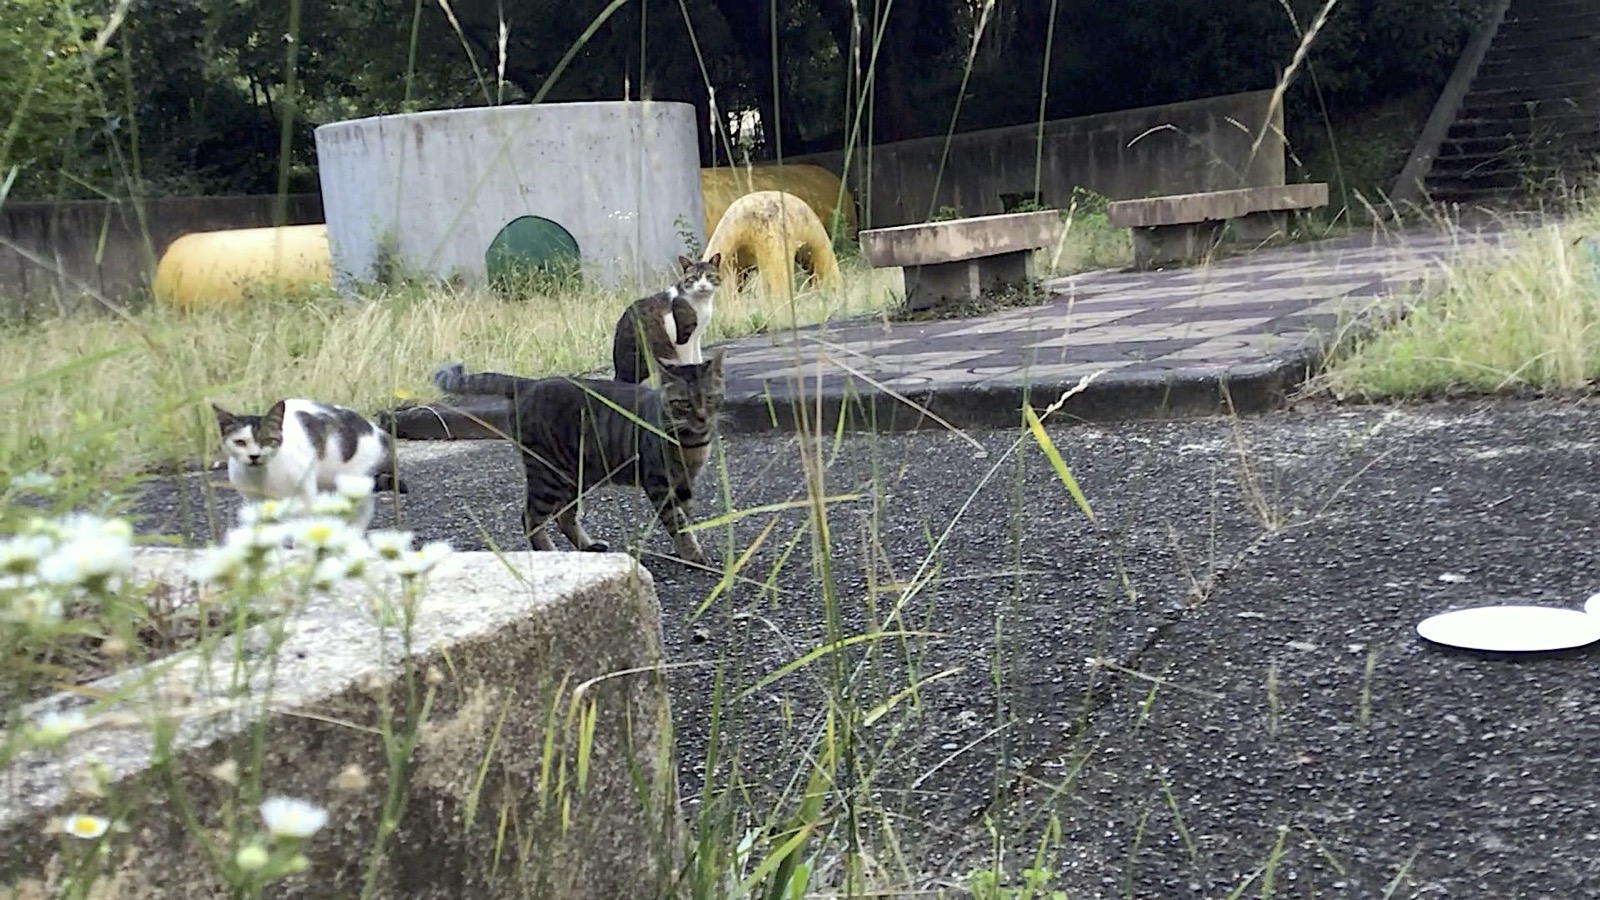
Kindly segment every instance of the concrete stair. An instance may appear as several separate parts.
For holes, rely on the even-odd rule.
[[[1428,197],[1437,202],[1513,206],[1517,200],[1565,189],[1600,167],[1600,0],[1511,0],[1429,165],[1423,184]]]

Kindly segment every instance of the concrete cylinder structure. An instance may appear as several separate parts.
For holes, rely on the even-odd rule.
[[[584,273],[611,287],[644,287],[675,271],[675,258],[706,239],[694,109],[686,103],[643,101],[559,103],[447,110],[373,117],[326,124],[314,131],[335,282],[344,290],[392,272],[482,282],[486,275],[485,254],[500,232],[517,219],[535,215],[560,225],[576,240]]]

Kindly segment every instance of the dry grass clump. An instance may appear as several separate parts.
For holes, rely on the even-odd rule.
[[[1367,336],[1354,336],[1334,348],[1330,365],[1315,384],[1338,396],[1359,399],[1417,398],[1459,393],[1485,393],[1519,389],[1556,390],[1584,388],[1600,374],[1600,206],[1590,204],[1569,217],[1516,227],[1507,237],[1506,253],[1486,254],[1480,249],[1461,254],[1407,311],[1404,318]]]

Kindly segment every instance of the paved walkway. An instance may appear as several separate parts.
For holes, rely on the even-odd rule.
[[[830,423],[840,408],[852,408],[880,429],[926,424],[910,400],[957,425],[1016,425],[1022,398],[1032,392],[1036,405],[1053,398],[1091,372],[1103,372],[1068,411],[1084,418],[1122,418],[1213,412],[1221,408],[1219,385],[1226,378],[1233,406],[1242,411],[1271,407],[1301,381],[1343,323],[1403,289],[1442,272],[1441,263],[1460,253],[1480,255],[1499,245],[1496,232],[1431,232],[1347,237],[1250,253],[1203,267],[1150,272],[1098,271],[1049,282],[1054,298],[1047,305],[946,322],[838,324],[728,342],[729,404],[735,427],[751,430],[792,425],[795,408],[821,409]]]
[[[832,428],[842,414],[852,428],[880,431],[905,430],[941,423],[961,427],[1013,427],[1025,401],[1042,407],[1092,373],[1101,374],[1058,415],[1067,419],[1112,420],[1260,411],[1276,407],[1310,375],[1332,338],[1356,316],[1391,308],[1392,297],[1442,272],[1452,258],[1481,258],[1500,246],[1501,232],[1460,230],[1357,235],[1248,253],[1206,266],[1151,272],[1105,270],[1054,280],[1050,303],[978,317],[919,323],[858,320],[726,342],[728,378],[725,430],[753,432],[810,427]],[[496,398],[470,398],[398,412],[382,421],[404,439],[495,438],[506,428],[504,402]]]

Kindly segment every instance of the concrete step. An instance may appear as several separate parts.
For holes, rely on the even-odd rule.
[[[1464,101],[1463,105],[1493,105],[1499,103],[1532,100],[1552,100],[1569,99],[1577,101],[1580,106],[1600,108],[1600,67],[1594,73],[1563,71],[1552,71],[1541,78],[1537,72],[1495,74],[1488,77],[1480,76],[1474,80]]]
[[[1545,208],[1553,200],[1559,205],[1571,199],[1574,186],[1558,179],[1542,183],[1529,183],[1514,187],[1503,187],[1444,184],[1427,186],[1427,195],[1433,203],[1467,206],[1491,207],[1502,210],[1526,209],[1531,210]]]
[[[1592,171],[1592,163],[1579,157],[1555,157],[1543,159],[1535,157],[1495,156],[1478,158],[1470,157],[1457,157],[1436,160],[1424,183],[1429,186],[1447,184],[1511,188],[1548,181],[1564,173],[1579,176]]]
[[[1585,133],[1565,134],[1507,135],[1487,135],[1463,139],[1448,139],[1441,143],[1436,160],[1461,157],[1498,156],[1546,156],[1583,155],[1600,144],[1600,128]]]
[[[1540,40],[1534,43],[1506,42],[1495,42],[1478,66],[1489,66],[1491,71],[1510,64],[1518,64],[1536,69],[1548,69],[1555,66],[1570,66],[1580,70],[1589,68],[1590,56],[1600,44],[1592,34],[1577,34],[1557,40]]]
[[[1570,98],[1543,100],[1511,101],[1492,104],[1485,104],[1468,99],[1457,113],[1455,122],[1503,122],[1507,123],[1575,120],[1579,122],[1595,118],[1600,112],[1591,106],[1586,108]]]
[[[1493,46],[1481,62],[1477,77],[1490,77],[1505,73],[1529,72],[1544,73],[1554,71],[1592,71],[1590,65],[1600,49],[1600,39],[1590,41],[1564,42],[1543,48],[1536,52],[1496,50]]]
[[[1505,21],[1537,21],[1544,18],[1578,15],[1588,12],[1600,13],[1600,4],[1592,0],[1556,0],[1552,2],[1539,3],[1528,0],[1515,0],[1506,11]]]
[[[1579,48],[1592,45],[1594,36],[1593,25],[1588,23],[1575,23],[1545,32],[1501,33],[1497,35],[1487,56],[1492,53],[1497,60],[1512,54],[1536,53],[1567,48]]]
[[[1538,70],[1559,69],[1564,66],[1574,70],[1587,69],[1586,63],[1594,59],[1595,48],[1600,48],[1600,36],[1588,40],[1565,40],[1542,48],[1536,54],[1525,51],[1507,51],[1497,45],[1491,46],[1478,66],[1478,78],[1487,72],[1492,75],[1501,72],[1529,69]]]
[[[1452,203],[1466,205],[1482,204],[1489,205],[1499,205],[1495,202],[1514,195],[1517,189],[1498,187],[1479,187],[1460,185],[1441,185],[1426,186],[1427,195],[1434,203]]]
[[[1463,140],[1447,140],[1442,142],[1435,158],[1438,163],[1449,159],[1487,157],[1510,157],[1548,158],[1554,156],[1585,156],[1594,152],[1600,145],[1600,128],[1587,131],[1560,134],[1508,135],[1489,135]]]
[[[1581,5],[1575,5],[1549,12],[1542,12],[1532,17],[1515,17],[1509,11],[1496,33],[1496,43],[1503,38],[1520,41],[1531,38],[1547,36],[1564,37],[1570,34],[1581,35],[1591,33],[1597,12]]]
[[[1560,104],[1536,104],[1536,106],[1509,106],[1488,110],[1475,110],[1463,109],[1445,134],[1445,139],[1486,138],[1501,135],[1577,135],[1600,127],[1600,117]]]

